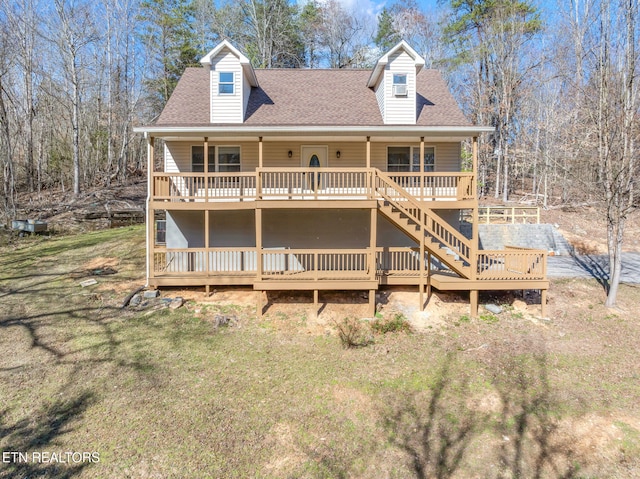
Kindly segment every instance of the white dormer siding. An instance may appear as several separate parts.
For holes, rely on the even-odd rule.
[[[258,87],[257,78],[248,58],[239,51],[225,39],[199,61],[210,70],[210,123],[243,123],[252,87]],[[223,88],[220,87],[220,73],[224,74]],[[229,80],[232,74],[232,81]]]
[[[405,51],[401,50],[391,56],[384,72],[385,106],[383,116],[385,120],[385,124],[416,124],[416,70],[414,61]],[[394,75],[406,75],[407,96],[396,96],[393,88],[394,82]]]
[[[227,49],[223,49],[218,55],[211,59],[211,70],[210,74],[211,82],[211,123],[242,123],[244,118],[244,97],[243,92],[245,84],[242,73],[242,68],[238,59],[232,52]],[[220,73],[233,73],[233,93],[220,93]]]
[[[415,50],[403,40],[377,61],[368,81],[367,86],[375,91],[378,104],[384,124],[395,125],[415,125],[417,121],[417,103],[416,80],[417,74],[424,66],[425,61]],[[405,78],[406,94],[399,94],[394,87],[394,75],[399,75]]]
[[[378,83],[374,88],[376,95],[377,100],[384,123],[386,124],[386,119],[385,115],[386,111],[385,105],[386,99],[385,92],[388,92],[388,90],[385,86],[385,75],[382,75]]]

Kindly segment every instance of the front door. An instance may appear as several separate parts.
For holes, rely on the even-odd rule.
[[[318,146],[302,146],[301,163],[302,168],[323,168],[327,166],[328,148],[329,147],[320,145]],[[309,173],[305,175],[306,177],[306,183],[305,187],[308,189],[315,190],[321,188],[321,177],[320,173]]]

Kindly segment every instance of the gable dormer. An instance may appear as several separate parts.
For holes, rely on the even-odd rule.
[[[224,40],[199,61],[206,67],[210,69],[210,123],[243,123],[245,116],[248,102],[252,87],[258,87],[257,78],[248,58],[244,55],[229,42]]]
[[[417,103],[416,78],[419,71],[424,67],[425,60],[403,40],[378,60],[370,77],[367,86],[373,89],[377,98],[384,124],[405,124],[409,125],[416,124],[417,118]]]

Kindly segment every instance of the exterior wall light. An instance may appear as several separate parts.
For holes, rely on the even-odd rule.
[[[338,160],[341,156],[341,152],[338,150],[336,153],[336,158],[338,158]]]
[[[288,152],[288,158],[292,158],[292,152],[290,149]]]

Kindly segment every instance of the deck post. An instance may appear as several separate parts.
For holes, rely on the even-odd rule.
[[[316,289],[314,289],[313,294],[314,308],[316,316],[317,316],[318,311],[319,295],[319,291]]]
[[[209,210],[205,209],[204,212],[205,246],[205,256],[206,254],[205,262],[207,277],[210,275],[210,250],[209,252],[210,244],[210,217]]]
[[[472,230],[470,254],[470,279],[474,281],[477,277],[478,263],[479,235],[478,231],[479,229],[478,221],[479,223],[478,207],[477,190],[473,192]],[[472,145],[473,167],[473,173],[477,179],[478,157],[478,137],[473,137]]]
[[[261,136],[259,137],[258,152],[258,164],[259,168],[263,168],[263,137]]]
[[[154,277],[154,260],[155,240],[154,236],[155,224],[155,211],[153,208],[153,198],[155,195],[154,186],[154,142],[155,138],[151,136],[148,137],[147,152],[148,189],[147,208],[147,216],[146,220],[147,224],[147,266],[147,285],[150,278]]]
[[[427,286],[426,284],[427,290],[427,303],[428,301],[429,303],[432,292],[431,287],[431,254],[429,251],[427,254]]]
[[[209,171],[209,165],[208,161],[209,153],[208,155],[209,149],[209,144],[208,137],[204,137],[203,151],[204,159],[203,158],[204,166],[204,174],[205,202],[208,202],[209,198],[209,177],[208,179]]]
[[[470,293],[470,314],[471,318],[477,318],[478,314],[478,290],[471,290]]]
[[[419,303],[420,301],[419,310],[424,312],[424,301],[425,279],[425,236],[424,225],[422,225],[420,231],[421,231],[420,252],[420,270],[419,293]]]
[[[263,268],[262,261],[262,208],[255,208],[255,223],[256,245],[256,281],[261,281],[262,279]]]
[[[257,317],[258,319],[262,319],[263,315],[263,296],[264,292],[262,291],[256,291],[257,295],[257,307],[256,305]]]
[[[369,290],[368,300],[369,306],[369,314],[371,318],[375,317],[376,309],[376,300],[375,296],[376,290]]]
[[[419,180],[420,194],[418,199],[421,200],[425,195],[426,179],[424,173],[424,158],[425,148],[424,137],[420,137],[420,150],[419,169],[420,173]]]
[[[545,289],[541,290],[541,315],[542,319],[547,317],[546,312],[547,295],[547,291],[548,290]]]
[[[377,272],[376,269],[376,262],[377,234],[377,210],[372,207],[370,214],[370,247],[369,262],[368,267],[371,280],[375,280]]]
[[[366,167],[367,169],[371,168],[371,149],[370,136],[366,136]]]

